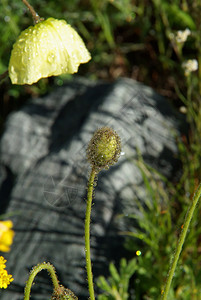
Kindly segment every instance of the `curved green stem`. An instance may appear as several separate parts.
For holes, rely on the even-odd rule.
[[[55,289],[59,289],[59,281],[58,281],[54,267],[50,263],[46,263],[44,262],[34,267],[30,274],[29,278],[26,284],[24,294],[24,300],[28,300],[30,299],[30,295],[31,289],[34,279],[38,272],[45,269],[48,270],[49,273],[51,277],[52,281],[53,284]]]
[[[198,202],[201,196],[201,184],[200,184],[194,195],[193,200],[189,209],[186,215],[186,216],[182,232],[181,232],[177,247],[173,258],[172,264],[169,271],[164,291],[162,291],[162,295],[161,299],[164,300],[166,300],[168,295],[171,284],[174,274],[177,264],[183,245],[185,240],[190,223],[195,209]]]
[[[93,196],[94,182],[96,174],[96,171],[92,168],[88,184],[87,204],[86,212],[85,225],[85,247],[86,263],[86,267],[87,273],[88,283],[90,298],[91,300],[95,300],[94,292],[93,279],[92,268],[91,264],[90,249],[90,223],[91,209]]]

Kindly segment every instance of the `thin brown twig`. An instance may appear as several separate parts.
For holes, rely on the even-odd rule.
[[[22,0],[22,1],[28,8],[30,12],[31,13],[35,24],[40,22],[41,20],[40,16],[38,15],[34,9],[29,3],[27,0]]]

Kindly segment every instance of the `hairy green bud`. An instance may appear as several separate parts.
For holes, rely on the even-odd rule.
[[[59,287],[55,289],[54,290],[53,294],[51,298],[51,300],[78,300],[78,299],[73,292],[69,289],[68,289],[61,285],[59,285]]]
[[[94,134],[90,142],[89,143],[87,150],[87,158],[88,160],[91,164],[94,169],[98,172],[103,169],[107,169],[111,166],[115,164],[117,162],[120,155],[121,149],[121,143],[120,138],[116,132],[112,129],[108,127],[104,127],[99,129],[94,133]]]

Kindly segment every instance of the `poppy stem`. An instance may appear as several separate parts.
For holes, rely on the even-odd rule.
[[[87,206],[86,210],[85,227],[85,248],[86,262],[86,266],[88,283],[90,298],[90,300],[95,300],[94,292],[93,279],[92,267],[91,263],[90,246],[90,225],[91,211],[93,195],[94,187],[94,183],[96,175],[96,172],[94,168],[92,168],[88,184]]]
[[[32,287],[35,276],[42,270],[46,270],[45,269],[49,272],[49,274],[52,280],[53,285],[55,290],[59,289],[59,281],[58,281],[54,267],[49,263],[44,262],[44,263],[39,264],[33,268],[31,272],[28,280],[27,281],[24,292],[24,300],[29,300],[30,298],[31,287]]]
[[[36,24],[40,22],[42,20],[38,14],[37,12],[36,14],[36,12],[32,6],[31,6],[27,0],[22,0],[22,1],[27,7],[32,15],[35,25]]]
[[[188,211],[186,215],[182,230],[180,235],[178,243],[173,257],[172,264],[170,268],[170,270],[168,274],[166,284],[164,290],[162,290],[162,295],[161,300],[165,300],[167,299],[171,284],[174,274],[177,264],[186,236],[188,231],[191,220],[192,220],[193,214],[200,198],[201,198],[201,182],[195,193]]]

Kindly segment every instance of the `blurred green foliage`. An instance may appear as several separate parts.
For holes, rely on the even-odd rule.
[[[197,58],[199,50],[199,43],[196,32],[200,30],[200,19],[198,13],[200,8],[194,4],[189,4],[185,1],[143,0],[78,0],[68,1],[60,0],[56,1],[50,0],[32,0],[30,2],[41,17],[47,18],[51,16],[55,18],[64,19],[74,27],[80,33],[92,55],[92,60],[87,64],[80,67],[79,75],[84,75],[92,79],[102,78],[110,80],[120,76],[127,76],[142,81],[168,96],[176,98],[175,93],[174,83],[179,81],[179,86],[185,89],[183,78],[183,71],[181,67],[181,57],[177,57],[168,36],[170,32],[174,32],[179,29],[182,30],[188,27],[192,32],[192,36],[185,45],[184,50],[187,54],[187,57],[193,57]],[[14,42],[21,31],[33,24],[32,17],[21,0],[14,1],[2,0],[0,12],[0,74],[6,70],[9,62],[10,53]],[[4,82],[3,91],[6,103],[11,99],[11,107],[13,99],[25,98],[31,95],[37,95],[49,91],[50,85],[57,84],[58,80],[54,78],[47,80],[42,80],[47,89],[41,88],[40,83],[35,84],[34,91],[29,87],[16,88],[16,92],[9,96],[9,91],[11,88],[9,80]]]
[[[133,161],[140,169],[143,179],[146,192],[146,196],[144,200],[134,199],[137,213],[134,212],[129,215],[124,217],[133,220],[133,230],[121,233],[127,236],[125,247],[130,251],[132,259],[125,264],[125,268],[126,276],[122,270],[122,262],[120,263],[119,272],[111,263],[110,268],[110,278],[99,277],[98,285],[101,290],[99,300],[106,299],[115,300],[126,299],[129,294],[129,299],[144,300],[159,300],[170,265],[171,260],[177,244],[178,237],[182,228],[187,209],[188,195],[179,195],[176,186],[169,182],[160,174],[145,164],[140,156],[137,160]],[[177,299],[182,300],[199,300],[201,292],[201,268],[200,264],[201,254],[201,243],[200,238],[201,230],[200,213],[198,209],[193,219],[188,236],[175,273],[168,299],[173,300]],[[122,278],[127,279],[127,285],[123,283]]]
[[[134,258],[128,262],[127,262],[125,258],[122,258],[120,262],[119,273],[118,271],[114,264],[111,262],[109,266],[109,270],[111,275],[107,282],[106,280],[103,276],[99,277],[97,284],[101,289],[105,291],[105,293],[101,294],[98,296],[98,300],[104,300],[108,299],[111,300],[120,299],[125,300],[129,299],[129,290],[128,292],[129,283],[130,279],[135,272],[137,268],[136,263],[136,259]]]
[[[114,36],[113,31],[119,26],[121,26],[134,19],[134,15],[133,8],[130,0],[106,1],[97,1],[93,0],[89,1],[82,1],[78,0],[70,1],[62,1],[34,0],[30,2],[41,17],[47,18],[51,16],[60,19],[64,19],[76,28],[85,40],[93,54],[94,59],[94,63],[101,60],[98,56],[109,49],[115,46]],[[21,1],[14,1],[2,0],[1,4],[0,17],[1,21],[0,26],[0,32],[2,33],[0,39],[1,44],[0,53],[1,61],[0,70],[1,74],[7,67],[12,46],[17,37],[22,30],[33,24],[31,16],[27,9]]]
[[[64,19],[69,23],[76,28],[83,38],[92,54],[93,60],[86,66],[84,66],[84,71],[88,70],[87,76],[97,78],[101,77],[108,78],[113,78],[120,75],[124,75],[132,77],[133,68],[137,62],[138,67],[144,66],[142,71],[146,73],[147,56],[154,56],[155,70],[158,69],[157,64],[163,62],[163,66],[170,67],[176,63],[172,59],[173,52],[167,36],[167,30],[176,31],[174,30],[189,28],[191,31],[196,29],[196,21],[190,13],[191,7],[186,7],[185,11],[181,9],[180,1],[148,0],[139,1],[127,0],[80,0],[66,1],[60,0],[56,1],[48,0],[32,0],[30,2],[41,17],[47,18],[51,16],[60,19]],[[0,30],[1,34],[0,39],[0,74],[6,70],[8,65],[12,45],[21,31],[33,24],[31,16],[24,5],[21,0],[15,1],[2,0],[0,14]],[[144,80],[150,83],[153,78],[146,78],[145,76]],[[191,40],[190,47],[193,45]]]

